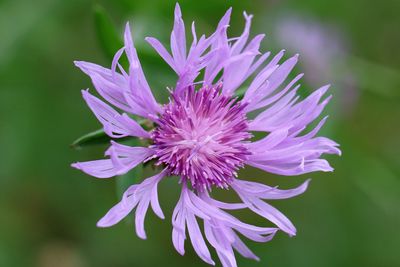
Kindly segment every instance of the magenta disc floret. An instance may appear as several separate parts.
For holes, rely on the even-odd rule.
[[[221,94],[221,86],[203,87],[197,91],[191,86],[180,95],[172,94],[170,102],[164,107],[164,111],[157,123],[158,127],[152,132],[153,147],[156,151],[155,156],[158,160],[158,164],[165,164],[170,174],[180,176],[182,181],[189,181],[196,190],[210,190],[212,185],[222,188],[227,188],[239,168],[243,167],[244,160],[249,153],[244,144],[251,135],[248,131],[248,124],[244,109],[246,105],[234,98]]]

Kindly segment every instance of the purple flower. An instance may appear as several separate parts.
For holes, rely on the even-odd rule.
[[[144,219],[150,205],[159,218],[164,218],[158,199],[157,186],[160,181],[171,175],[180,177],[181,195],[172,216],[172,241],[177,251],[183,255],[185,240],[188,234],[193,247],[199,257],[209,264],[214,264],[206,241],[215,249],[223,266],[237,266],[233,250],[248,258],[259,260],[241,240],[238,234],[258,242],[266,242],[272,239],[277,230],[281,230],[292,236],[297,232],[289,218],[263,200],[291,198],[305,192],[309,181],[292,190],[283,190],[258,183],[237,179],[237,170],[247,164],[271,173],[292,176],[317,171],[333,171],[327,160],[320,158],[322,154],[341,154],[337,144],[329,139],[315,136],[327,118],[322,119],[311,132],[304,129],[318,117],[331,97],[323,98],[329,86],[322,87],[302,101],[296,94],[297,82],[303,75],[298,75],[289,82],[285,82],[298,59],[297,55],[279,64],[284,52],[280,52],[265,64],[271,53],[260,54],[259,48],[264,35],[258,35],[249,41],[249,33],[252,17],[244,13],[246,24],[242,34],[235,38],[227,38],[227,32],[231,11],[226,12],[212,36],[197,38],[194,23],[192,29],[193,40],[187,52],[185,29],[178,4],[175,9],[175,20],[171,38],[171,55],[159,41],[153,38],[146,39],[178,75],[178,80],[167,104],[161,105],[157,103],[146,80],[137,55],[128,24],[125,31],[125,46],[116,53],[110,69],[82,61],[74,63],[90,77],[97,91],[106,101],[117,108],[121,113],[87,91],[82,91],[84,99],[102,124],[106,133],[114,139],[129,136],[146,139],[152,144],[147,147],[130,147],[112,141],[110,147],[105,153],[108,159],[76,163],[72,166],[100,179],[124,174],[142,162],[154,159],[163,169],[160,173],[128,188],[121,199],[98,223],[98,227],[109,227],[119,222],[135,208],[135,223],[137,235],[145,240]],[[253,226],[243,222],[232,216],[226,211],[246,208],[250,209],[275,224],[275,228]],[[214,187],[233,189],[241,199],[242,203],[226,203],[214,199],[209,195]],[[154,122],[155,128],[148,132],[127,114],[132,114]],[[130,65],[128,70],[124,70],[118,62],[124,52],[128,58]],[[233,96],[245,82],[249,83],[241,100]],[[266,132],[265,138],[253,141],[251,132]],[[203,221],[204,228],[202,232],[198,223],[199,219]]]

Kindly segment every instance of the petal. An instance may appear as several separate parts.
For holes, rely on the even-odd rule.
[[[260,87],[273,72],[278,66],[277,64],[284,54],[284,50],[281,50],[263,69],[259,72],[250,85],[244,97],[244,100],[248,101],[250,100],[252,95],[256,89]],[[267,55],[262,56],[258,61],[263,60],[263,61],[271,54],[269,53],[265,54]],[[256,63],[254,65],[258,67],[261,63]],[[254,69],[253,69],[254,72],[256,70]],[[251,69],[248,71],[253,70]],[[265,57],[265,59],[262,58]]]
[[[122,200],[112,208],[108,211],[106,215],[98,221],[97,226],[100,227],[109,227],[115,225],[128,215],[138,203],[138,199],[133,195],[137,188],[136,184],[135,186],[131,186],[125,193]],[[126,192],[127,193],[128,192],[132,195],[128,196],[127,196]]]
[[[116,175],[120,175],[124,174],[135,167],[146,159],[154,154],[154,150],[144,147],[133,147],[124,145],[111,141],[111,145],[112,144],[105,154],[110,156],[112,162],[113,162],[114,166],[117,170]]]
[[[155,38],[151,37],[146,37],[145,39],[156,51],[164,60],[176,73],[180,73],[175,65],[174,59],[172,57],[161,43],[160,41]]]
[[[136,232],[139,238],[144,239],[146,239],[147,238],[144,227],[144,222],[145,218],[150,202],[149,196],[145,195],[140,201],[137,208],[135,215],[135,226]]]
[[[184,207],[182,204],[182,195],[181,198],[177,204],[174,210],[172,218],[172,223],[173,227],[172,238],[173,244],[175,248],[179,253],[179,254],[184,255],[185,252],[184,247],[184,242],[186,238],[185,229],[186,229],[185,222],[185,212]]]
[[[165,217],[159,203],[158,196],[157,187],[158,189],[158,183],[156,183],[152,189],[151,196],[151,206],[154,212],[159,218],[164,219]]]
[[[184,23],[182,19],[182,16],[179,4],[177,3],[175,7],[174,24],[173,29],[171,35],[171,49],[174,60],[177,67],[182,66],[184,66],[186,62],[186,44],[185,27]]]
[[[147,211],[151,201],[152,210],[161,218],[163,218],[163,213],[159,204],[157,193],[157,189],[158,184],[162,178],[164,178],[167,173],[165,169],[162,172],[144,180],[138,187],[137,192],[137,196],[140,200],[136,210],[135,219],[135,227],[137,235],[142,239],[146,239],[147,238],[144,226],[144,222]]]
[[[172,219],[173,227],[173,242],[175,247],[180,254],[184,254],[185,226],[185,220],[193,247],[199,257],[210,264],[214,264],[211,258],[198,224],[196,217],[203,219],[205,236],[209,243],[214,247],[223,266],[236,266],[236,260],[233,250],[234,248],[247,258],[258,259],[244,244],[235,233],[235,231],[239,232],[249,239],[260,242],[266,242],[271,240],[278,229],[274,228],[259,227],[247,224],[240,221],[231,215],[221,210],[218,206],[225,206],[230,209],[233,208],[243,208],[238,204],[230,204],[221,202],[211,199],[207,192],[201,192],[197,194],[188,189],[184,183],[182,189],[181,196],[175,208]]]
[[[296,233],[296,229],[289,219],[278,210],[270,205],[263,201],[258,198],[248,194],[236,186],[233,186],[234,190],[238,193],[239,197],[243,200],[243,202],[247,204],[250,209],[254,212],[265,218],[273,223],[283,231],[287,233],[291,236],[294,236]]]
[[[256,256],[243,242],[236,234],[235,237],[235,242],[232,244],[235,249],[244,257],[258,261],[260,260],[259,257]]]
[[[246,43],[248,39],[251,25],[251,21],[253,17],[253,15],[247,15],[247,13],[245,12],[243,12],[246,22],[245,23],[245,27],[243,32],[239,38],[232,47],[232,54],[237,54],[241,52]]]
[[[129,91],[129,86],[128,82],[125,77],[118,73],[113,73],[111,70],[89,62],[79,61],[74,61],[75,65],[91,78],[93,84],[99,94],[108,102],[122,110],[127,112],[131,112],[131,108],[126,101],[124,97],[124,93]]]
[[[304,129],[307,125],[318,117],[331,98],[329,96],[320,103],[322,97],[330,86],[328,85],[320,88],[304,100],[297,103],[298,97],[295,98],[297,87],[271,106],[257,116],[249,125],[250,130],[263,131],[273,131],[279,128],[286,127],[290,127],[290,134],[296,133],[300,130]]]
[[[247,146],[248,150],[254,154],[255,154],[267,151],[272,149],[276,146],[278,145],[286,139],[288,135],[288,129],[279,129],[281,130],[274,131],[272,132],[262,139],[259,140],[248,144]]]
[[[285,89],[278,93],[273,96],[273,100],[270,100],[272,94],[286,79],[294,67],[298,60],[298,55],[297,55],[285,61],[283,64],[276,68],[277,65],[273,64],[270,68],[266,68],[265,73],[254,80],[250,87],[254,95],[249,95],[246,100],[250,101],[250,105],[245,109],[249,112],[260,108],[272,103],[278,99],[286,93],[297,80],[301,78],[302,75],[296,77],[294,81],[288,85]],[[263,87],[262,83],[267,83]]]
[[[248,156],[247,164],[264,170],[273,173],[284,175],[297,175],[317,171],[332,171],[333,169],[326,160],[319,158],[324,154],[341,154],[338,144],[328,138],[322,137],[314,137],[323,124],[325,120],[322,120],[312,131],[302,136],[295,136],[299,134],[298,130],[292,134],[286,130],[275,131],[271,133],[263,139],[247,146],[249,150],[252,154]],[[302,127],[300,131],[304,128]]]
[[[303,76],[303,74],[299,74],[290,82],[287,85],[284,89],[276,93],[277,94],[270,95],[257,103],[258,104],[254,104],[252,108],[255,110],[256,109],[262,108],[274,103],[283,97],[286,93],[291,91],[296,92],[300,85],[296,85],[293,89],[293,87]],[[269,89],[273,88],[272,87],[271,82],[268,82],[268,86],[265,86]]]
[[[246,75],[245,79],[249,78],[249,76],[253,74],[265,61],[266,60],[267,60],[271,53],[269,52],[267,52],[263,54],[253,63],[251,67],[246,74]]]
[[[187,220],[187,225],[188,231],[192,245],[197,254],[201,259],[209,264],[214,265],[215,265],[214,261],[211,258],[210,252],[209,251],[206,245],[202,234],[201,233],[196,219],[192,213],[188,213],[186,218]]]
[[[291,165],[283,163],[257,163],[249,162],[248,164],[252,166],[263,170],[268,172],[286,176],[295,176],[318,171],[327,172],[331,172],[334,170],[326,160],[322,159],[316,159],[310,160],[305,161],[305,160],[297,164],[291,164]]]
[[[150,137],[149,133],[144,130],[138,123],[130,118],[125,114],[121,115],[113,109],[108,105],[96,97],[92,95],[87,91],[83,90],[82,93],[83,97],[90,108],[99,121],[103,124],[104,131],[111,137],[118,138],[128,136],[132,136],[149,138]]]
[[[116,175],[116,172],[113,164],[111,160],[109,159],[102,159],[104,160],[99,160],[83,162],[79,162],[71,164],[71,166],[84,172],[92,176],[99,178],[108,178],[112,177]]]
[[[286,199],[294,197],[299,195],[305,192],[311,179],[306,180],[303,184],[293,189],[285,190],[277,189],[276,187],[272,187],[262,184],[254,182],[246,181],[235,179],[234,184],[239,187],[248,194],[255,196],[262,199]]]
[[[142,105],[146,109],[148,114],[155,116],[161,111],[161,109],[154,97],[148,84],[146,79],[142,68],[135,48],[130,29],[128,22],[126,25],[124,37],[125,45],[125,49],[128,59],[130,63],[129,71],[130,81],[129,79],[130,93],[135,97],[134,101],[138,106]],[[145,116],[149,118],[149,115]],[[137,81],[133,83],[132,81]],[[134,106],[131,107],[134,108]]]
[[[205,68],[204,79],[204,85],[211,85],[214,81],[214,80],[217,75],[222,69],[224,61],[229,58],[229,47],[227,35],[226,31],[229,24],[232,8],[230,8],[225,14],[220,21],[215,32],[210,37],[212,41],[211,49],[212,53],[212,57]]]
[[[111,209],[109,211],[97,224],[98,227],[108,227],[113,225],[119,222],[125,217],[138,205],[136,212],[136,230],[139,237],[145,239],[146,235],[144,229],[144,219],[149,205],[150,199],[152,192],[154,186],[157,186],[158,182],[165,176],[165,171],[149,178],[146,178],[141,184],[135,185],[130,186],[124,193],[120,202]]]
[[[110,159],[106,159],[84,162],[79,162],[72,164],[72,167],[79,169],[88,174],[95,177],[100,178],[109,178],[118,175],[124,174],[135,167],[153,154],[154,152],[153,150],[148,148],[142,147],[132,147],[119,144],[112,141],[112,145],[110,147],[106,152],[106,155],[110,156]]]
[[[242,209],[248,207],[245,204],[241,203],[227,203],[223,202],[213,199],[210,198],[210,203],[215,206],[222,209],[227,210],[231,210]]]

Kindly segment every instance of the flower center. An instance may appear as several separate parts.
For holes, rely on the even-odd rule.
[[[196,190],[211,190],[212,185],[226,189],[239,168],[243,167],[243,163],[249,153],[245,146],[245,140],[252,136],[247,132],[248,127],[243,105],[235,99],[220,94],[220,87],[204,87],[196,91],[193,87],[189,87],[183,94],[178,96],[173,94],[169,104],[164,107],[164,111],[157,122],[158,126],[152,133],[153,147],[156,151],[155,157],[159,160],[157,164],[164,164],[170,174],[180,176],[182,182],[189,181]]]

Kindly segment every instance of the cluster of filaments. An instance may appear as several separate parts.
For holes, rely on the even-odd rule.
[[[157,122],[158,126],[152,133],[153,147],[156,151],[155,156],[158,160],[157,165],[165,165],[170,175],[181,176],[181,182],[190,181],[192,187],[199,191],[210,190],[212,186],[227,188],[231,181],[237,175],[236,171],[243,166],[244,161],[249,153],[244,145],[245,140],[251,137],[247,130],[248,124],[244,110],[245,106],[235,99],[221,94],[220,87],[203,87],[196,91],[194,87],[190,87],[180,96],[172,94],[169,104],[164,107],[164,111]]]

